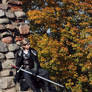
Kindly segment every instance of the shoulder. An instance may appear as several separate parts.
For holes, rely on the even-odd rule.
[[[35,56],[39,55],[38,54],[37,51],[33,48],[30,48],[31,53]]]
[[[22,56],[23,50],[21,48],[17,51],[16,55],[17,53],[17,56]]]

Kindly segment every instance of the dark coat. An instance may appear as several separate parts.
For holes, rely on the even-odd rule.
[[[2,64],[0,60],[0,71],[2,71],[3,67],[2,69]]]
[[[30,56],[30,60],[32,60],[33,64],[34,65],[32,69],[31,68],[32,72],[33,72],[37,74],[38,72],[38,70],[40,66],[38,59],[38,55],[36,50],[32,48],[29,49],[29,50],[31,54]],[[19,49],[16,53],[16,65],[17,67],[21,67],[22,64],[23,66],[23,49]],[[18,74],[17,72],[15,77],[16,79],[16,81],[19,81],[23,76],[22,77],[22,73],[21,70]],[[31,66],[30,64],[29,66]]]

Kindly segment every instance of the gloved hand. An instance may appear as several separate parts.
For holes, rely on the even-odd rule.
[[[32,72],[32,75],[34,76],[38,75],[36,73]]]
[[[37,71],[36,71],[32,69],[31,68],[32,75],[35,76],[38,74]]]

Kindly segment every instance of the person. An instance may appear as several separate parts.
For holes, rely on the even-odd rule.
[[[2,64],[0,60],[0,71],[2,71],[3,67],[2,69]]]
[[[39,75],[44,77],[48,79],[49,77],[48,71],[45,70],[41,68],[38,60],[38,54],[36,50],[30,47],[30,43],[28,39],[26,37],[22,42],[22,48],[19,49],[16,53],[16,65],[17,67],[21,67],[22,65],[23,69],[24,69],[30,72],[32,72],[32,75],[28,74],[29,73],[23,72],[21,71],[17,73],[16,71],[16,73],[14,82],[17,83],[15,82],[20,82],[20,87],[21,91],[25,91],[29,88],[30,88],[34,91],[32,92],[40,92],[39,87],[38,89],[36,85],[37,83],[36,84],[37,80],[36,82],[37,78],[36,75],[39,74]],[[50,92],[49,87],[49,83],[45,81],[43,81],[45,89],[46,92]],[[26,81],[23,81],[24,80]]]

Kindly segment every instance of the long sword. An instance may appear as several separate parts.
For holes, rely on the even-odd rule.
[[[39,75],[37,75],[35,76],[46,81],[56,85],[60,87],[64,88],[64,86],[51,80],[45,78]],[[10,65],[14,68],[19,69],[18,72],[20,71],[20,70],[29,74],[32,75],[32,72],[30,72],[22,68],[23,67],[18,68],[18,67],[14,65]]]

